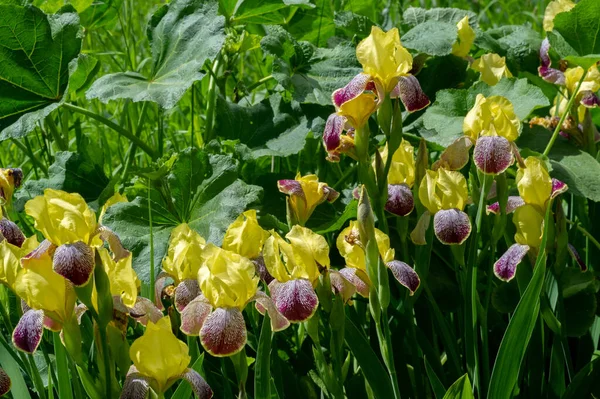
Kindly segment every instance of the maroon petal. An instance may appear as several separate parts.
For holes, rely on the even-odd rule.
[[[457,209],[451,209],[447,210],[439,210],[434,216],[434,231],[437,238],[443,243],[449,245],[460,245],[469,237],[471,230],[471,226],[469,218],[467,214]]]
[[[499,174],[505,171],[514,161],[512,150],[510,143],[506,138],[498,136],[482,136],[477,140],[473,155],[474,161],[477,167],[483,172],[487,174]]]
[[[551,197],[552,199],[565,192],[569,189],[568,188],[567,184],[557,179],[553,178],[552,179],[552,188]]]
[[[160,310],[164,309],[163,302],[162,304],[163,291],[169,284],[167,284],[167,280],[172,278],[166,273],[162,271],[157,277],[154,288],[155,292],[155,303],[156,307]]]
[[[346,121],[346,118],[335,114],[331,114],[328,118],[326,122],[325,129],[323,133],[323,141],[325,148],[328,153],[337,153],[337,150],[340,148],[342,139],[341,139],[344,129]]]
[[[201,292],[197,279],[185,279],[178,284],[175,290],[175,305],[178,311],[182,312],[187,305],[195,298],[199,296]]]
[[[364,92],[367,88],[368,84],[371,80],[371,76],[367,74],[361,73],[353,78],[345,87],[335,90],[332,95],[332,100],[337,109],[345,103],[357,97]]]
[[[202,294],[193,299],[181,312],[181,324],[180,328],[183,333],[189,336],[198,336],[203,325],[206,319],[210,314],[212,310],[212,306]]]
[[[236,308],[217,308],[208,316],[204,323],[200,332],[201,343],[210,354],[217,357],[230,356],[237,353],[243,349],[247,340],[247,333],[244,318],[240,310]]]
[[[270,273],[269,273],[264,261],[262,254],[257,258],[256,258],[251,261],[255,264],[256,273],[260,278],[263,281],[268,285],[274,279]]]
[[[113,258],[115,262],[121,259],[128,257],[130,253],[127,249],[124,248],[120,239],[116,233],[115,233],[109,228],[105,226],[100,226],[97,231],[100,237],[104,242],[108,243],[110,249],[113,254]]]
[[[151,322],[156,323],[163,317],[163,313],[148,299],[143,297],[137,297],[134,307],[129,309],[129,313],[131,317],[145,326],[148,321],[153,321]]]
[[[390,98],[400,98],[405,107],[408,112],[414,112],[422,109],[426,107],[430,104],[430,101],[423,91],[417,78],[411,75],[408,75],[399,77],[398,83],[394,88],[390,94]]]
[[[2,396],[6,394],[10,391],[11,387],[11,382],[10,378],[6,372],[1,368],[0,369],[0,396]]]
[[[538,70],[540,76],[545,80],[551,83],[559,85],[565,85],[565,76],[563,72],[559,70],[550,67],[551,65],[551,60],[549,56],[550,43],[546,37],[542,42],[539,53],[541,64]]]
[[[281,284],[275,280],[269,284],[269,288],[271,296],[280,312],[292,323],[304,321],[310,318],[316,310],[318,305],[318,298],[310,282],[305,279],[294,279]]]
[[[362,296],[366,298],[369,296],[369,289],[370,281],[367,274],[362,270],[350,267],[347,267],[340,270],[339,273],[341,274],[349,281],[355,286],[357,292]]]
[[[278,188],[281,193],[292,196],[298,196],[304,198],[305,196],[301,183],[299,181],[290,179],[286,179],[277,181]]]
[[[418,275],[412,267],[405,263],[397,260],[392,261],[387,263],[387,267],[391,270],[394,276],[399,283],[411,291],[410,292],[411,297],[418,288],[420,284],[420,279]]]
[[[196,396],[200,399],[209,399],[213,397],[213,392],[209,385],[199,373],[189,367],[180,377],[180,378],[185,380],[191,385],[192,389]]]
[[[65,244],[58,247],[54,253],[53,262],[53,268],[55,272],[72,282],[76,286],[83,286],[90,280],[94,267],[94,257],[92,249],[84,243],[80,241],[72,244]]]
[[[388,198],[385,206],[385,210],[398,216],[405,216],[411,213],[414,208],[414,201],[413,194],[407,184],[388,184]]]
[[[2,217],[0,220],[0,233],[7,241],[9,243],[20,248],[25,240],[25,236],[17,225],[13,222],[6,218]]]
[[[281,331],[287,328],[291,323],[280,313],[275,305],[274,301],[270,298],[262,291],[257,291],[256,295],[250,300],[256,301],[255,304],[256,309],[263,315],[268,312],[271,324],[272,331],[276,332]]]
[[[508,214],[512,213],[516,209],[521,206],[525,204],[524,200],[519,196],[509,196],[507,199],[507,203],[505,213]],[[486,207],[486,215],[491,213],[496,214],[500,213],[500,206],[498,201]]]
[[[132,365],[129,370],[125,381],[123,387],[120,397],[122,399],[145,399],[150,389],[150,384],[148,379],[144,376]]]
[[[580,256],[578,252],[574,246],[569,243],[568,246],[568,250],[573,259],[576,261],[580,268],[582,272],[584,272],[588,269],[586,264]]]
[[[338,271],[334,270],[329,271],[330,282],[332,289],[335,294],[340,294],[344,303],[348,302],[351,298],[357,291],[356,286],[350,281],[342,274]]]
[[[41,341],[43,335],[44,321],[44,311],[31,309],[24,313],[13,332],[12,339],[15,347],[24,352],[29,353],[34,353]]]
[[[590,91],[584,91],[580,103],[586,107],[591,108],[600,106],[600,99],[594,92]]]
[[[335,202],[339,196],[341,194],[332,188],[327,186],[326,186],[322,188],[324,189],[323,190],[326,195],[326,200],[331,203]]]
[[[530,247],[526,245],[514,244],[494,263],[494,274],[501,280],[508,282],[515,276],[516,268],[528,251]]]

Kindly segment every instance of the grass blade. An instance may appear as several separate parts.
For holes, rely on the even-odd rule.
[[[470,381],[467,374],[465,374],[452,384],[442,399],[472,399],[474,398]]]
[[[446,390],[444,386],[439,378],[431,366],[427,358],[424,359],[426,372],[433,391],[434,395],[437,399],[442,399],[445,395]]]
[[[262,324],[254,371],[255,371],[254,392],[255,399],[269,399],[271,395],[270,360],[271,350],[272,335],[269,316],[265,314]]]
[[[58,396],[62,399],[73,399],[72,390],[66,350],[60,339],[59,333],[53,333],[55,357],[56,357],[56,361],[58,384]]]

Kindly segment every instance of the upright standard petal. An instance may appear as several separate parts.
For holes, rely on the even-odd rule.
[[[188,347],[173,334],[169,317],[165,316],[156,323],[148,322],[144,335],[133,342],[130,348],[129,354],[134,365],[141,374],[155,380],[161,394],[168,388],[167,382],[174,377],[181,376],[187,369],[191,359],[188,353]]]
[[[269,236],[268,232],[263,229],[258,223],[256,210],[248,210],[239,216],[228,228],[225,234],[222,245],[223,249],[232,251],[241,255],[249,259],[255,259],[260,255],[264,242]]]
[[[286,238],[292,246],[294,257],[294,262],[299,266],[296,273],[292,273],[291,277],[296,278],[306,278],[313,284],[321,274],[321,269],[329,268],[330,264],[329,253],[329,247],[324,237],[307,228],[295,225],[286,236]]]
[[[474,61],[471,67],[476,71],[481,72],[480,80],[491,86],[495,85],[504,77],[513,77],[506,64],[506,59],[494,53],[485,54],[478,59]]]
[[[502,136],[482,136],[477,140],[473,155],[474,161],[477,167],[484,173],[496,175],[504,172],[508,167],[514,163],[514,159],[510,142]]]
[[[566,12],[572,9],[576,5],[570,0],[554,0],[549,3],[545,10],[543,21],[543,27],[544,31],[552,31],[554,26],[554,19],[559,13]]]
[[[200,264],[200,260],[204,246],[206,242],[201,235],[184,222],[171,231],[167,256],[163,259],[162,266],[163,270],[167,273],[174,279],[176,283],[186,279],[196,279]]]
[[[506,282],[510,281],[515,276],[517,267],[529,250],[529,245],[513,244],[494,264],[494,273],[497,278]]]
[[[24,352],[29,353],[34,353],[41,341],[43,335],[44,321],[44,311],[31,309],[25,312],[19,321],[13,332],[12,339],[15,347]]]
[[[420,284],[420,279],[418,275],[414,269],[407,264],[401,261],[395,260],[387,263],[386,265],[392,272],[394,276],[399,283],[405,287],[410,291],[411,297],[418,288]]]
[[[141,284],[132,266],[132,254],[115,262],[108,252],[104,247],[98,249],[104,267],[110,282],[110,291],[113,296],[119,296],[126,307],[130,308],[135,305],[138,295],[138,289]]]
[[[516,228],[515,239],[516,242],[522,245],[527,245],[533,248],[539,248],[541,244],[543,228],[544,216],[540,209],[533,205],[525,204],[515,210],[513,217],[513,222]]]
[[[517,172],[516,179],[517,185],[520,195],[527,204],[538,206],[541,209],[545,209],[545,204],[551,196],[552,190],[552,181],[546,167],[545,163],[538,158],[532,156],[525,158],[525,168],[519,168]]]
[[[423,91],[417,78],[412,75],[407,75],[398,77],[398,82],[390,94],[390,98],[400,98],[404,106],[409,113],[415,112],[424,109],[430,104],[430,100]]]
[[[280,313],[292,323],[304,321],[312,317],[318,306],[319,301],[311,283],[305,279],[294,279],[281,284],[275,280],[269,285],[271,296]]]
[[[247,333],[244,318],[240,310],[236,308],[217,308],[208,316],[203,325],[200,332],[200,337],[203,347],[212,355],[218,357],[230,356],[236,354],[244,348],[247,338]]]
[[[437,238],[443,243],[447,245],[460,245],[469,237],[471,230],[471,226],[469,218],[467,214],[457,209],[449,209],[445,210],[441,210],[434,215],[434,232]]]
[[[452,54],[461,57],[466,57],[469,53],[475,39],[475,31],[470,27],[468,15],[466,16],[457,23],[457,29],[458,33],[457,40],[452,47]]]
[[[9,206],[12,201],[12,197],[15,189],[20,187],[21,183],[23,179],[23,171],[19,168],[0,168],[0,198],[4,199]]]
[[[413,186],[415,179],[416,168],[414,156],[414,148],[408,141],[402,140],[399,147],[393,154],[388,177],[388,184],[405,184],[411,187]],[[388,153],[387,143],[380,155],[384,163],[387,161]]]

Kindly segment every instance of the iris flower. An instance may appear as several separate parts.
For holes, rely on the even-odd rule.
[[[249,302],[256,301],[256,308],[262,313],[268,311],[273,331],[280,331],[288,327],[289,323],[277,310],[271,299],[263,292],[258,290],[259,279],[255,272],[255,266],[250,260],[236,253],[217,247],[212,244],[207,244],[202,255],[198,272],[198,281],[201,293],[181,310],[181,331],[190,336],[199,336],[203,346],[212,356],[230,356],[242,350],[246,344],[247,334],[244,318],[242,312]]]
[[[415,178],[415,170],[414,149],[408,141],[402,140],[400,145],[393,155],[388,176],[388,199],[384,208],[389,212],[399,216],[405,216],[412,212],[414,205],[414,199],[411,189],[414,184]],[[388,148],[387,145],[381,153],[381,157],[385,165],[388,155]]]
[[[14,191],[17,188],[21,185],[23,177],[23,171],[19,168],[0,168],[0,197],[4,202],[5,204],[10,205]]]
[[[34,219],[36,229],[42,233],[46,240],[40,246],[39,250],[44,250],[52,256],[52,265],[55,272],[64,277],[77,286],[82,286],[88,283],[92,274],[94,266],[94,249],[102,246],[103,240],[109,243],[111,250],[121,252],[123,251],[119,238],[109,229],[97,223],[95,214],[80,195],[75,193],[71,194],[60,190],[46,189],[43,196],[39,196],[27,202],[25,206],[25,212]]]
[[[508,197],[506,213],[514,212],[513,221],[516,227],[515,243],[506,251],[494,265],[494,272],[498,278],[504,281],[510,281],[515,275],[517,266],[531,248],[537,253],[541,245],[545,212],[549,201],[568,189],[566,184],[556,179],[551,178],[543,161],[535,157],[530,156],[524,160],[524,167],[519,168],[516,179],[520,197]],[[488,213],[496,213],[500,211],[499,204],[495,203],[487,207]]]
[[[427,170],[425,175],[419,187],[419,199],[427,210],[421,217],[411,237],[416,244],[423,244],[425,240],[425,233],[429,224],[430,216],[434,216],[434,231],[437,238],[443,243],[449,245],[460,245],[467,239],[471,231],[471,224],[468,216],[463,210],[468,200],[468,192],[466,180],[462,174],[456,171],[450,171],[440,167],[437,171]]]
[[[475,31],[470,27],[468,15],[466,16],[457,23],[457,35],[458,33],[457,41],[453,45],[452,50],[452,54],[461,58],[467,57],[474,42],[476,36]]]
[[[502,57],[494,53],[490,53],[483,55],[472,63],[471,68],[480,73],[480,80],[491,86],[495,85],[504,77],[513,77],[507,66],[505,57]]]
[[[330,187],[325,183],[319,181],[316,175],[310,175],[302,176],[298,173],[295,180],[278,180],[278,187],[279,191],[288,195],[287,202],[289,213],[293,219],[292,224],[298,223],[303,227],[317,206],[326,201],[333,202],[339,197],[339,193]]]
[[[373,25],[370,35],[359,43],[356,49],[357,58],[363,67],[363,72],[357,75],[344,87],[333,92],[332,99],[337,112],[328,118],[323,136],[324,144],[329,155],[328,160],[338,161],[340,153],[349,152],[353,145],[353,130],[362,128],[370,116],[387,96],[400,99],[408,112],[414,112],[422,109],[429,105],[430,101],[422,90],[418,81],[411,73],[413,66],[413,59],[410,53],[402,46],[397,27],[385,32]],[[344,130],[349,132],[347,136],[342,135]]]
[[[269,290],[277,308],[290,322],[300,322],[311,318],[318,306],[318,298],[314,290],[318,282],[319,277],[323,271],[328,270],[330,265],[329,252],[329,247],[324,237],[313,232],[307,228],[295,224],[284,239],[273,230],[265,243],[263,251],[266,268],[275,279],[269,284]]]
[[[167,315],[156,322],[148,322],[144,335],[133,342],[128,353],[133,363],[128,372],[121,395],[121,399],[138,399],[145,398],[151,389],[160,396],[174,383],[181,378],[188,381],[197,397],[201,399],[208,399],[212,397],[213,393],[210,387],[202,377],[194,370],[188,367],[191,359],[187,345],[176,337],[172,332],[170,319]]]
[[[347,266],[338,272],[356,287],[356,291],[363,297],[368,297],[369,293],[369,287],[371,283],[366,270],[366,257],[363,245],[360,241],[360,235],[357,221],[351,221],[349,225],[339,235],[336,241],[337,247]],[[381,259],[386,266],[391,270],[394,276],[400,284],[409,289],[411,295],[416,291],[420,283],[419,277],[415,271],[410,266],[403,262],[394,260],[395,253],[394,249],[390,247],[390,241],[388,236],[375,227],[375,237]],[[332,286],[336,280],[332,278]]]

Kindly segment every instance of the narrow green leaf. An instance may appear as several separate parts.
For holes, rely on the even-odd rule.
[[[562,399],[576,399],[586,397],[590,397],[591,388],[594,383],[597,387],[597,381],[600,376],[600,358],[596,358],[579,371],[568,387],[565,393],[562,397]]]
[[[12,385],[10,393],[11,392],[14,398],[30,399],[31,397],[27,388],[23,375],[24,375],[18,364],[9,353],[4,346],[0,346],[0,364],[11,380]]]
[[[432,390],[434,394],[437,399],[442,399],[445,395],[446,390],[444,386],[439,378],[431,366],[427,358],[424,358],[426,371]]]
[[[467,374],[465,374],[451,385],[442,399],[470,399],[474,398],[470,381]]]
[[[350,319],[347,315],[345,326],[345,340],[361,368],[369,385],[377,398],[393,398],[394,395],[388,373],[364,336]]]
[[[73,392],[71,385],[71,379],[69,371],[68,362],[66,351],[61,341],[58,333],[54,333],[53,336],[54,349],[56,358],[56,362],[58,383],[58,393],[60,398],[71,399],[73,398],[72,392]]]
[[[265,314],[262,324],[257,353],[256,358],[256,363],[254,368],[255,376],[254,386],[255,385],[254,395],[256,399],[269,399],[271,396],[270,360],[272,335],[269,316]]]

